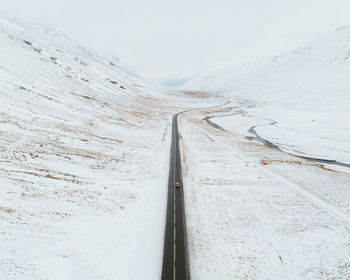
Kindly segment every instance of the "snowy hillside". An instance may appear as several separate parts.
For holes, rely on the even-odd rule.
[[[350,73],[350,50],[349,46],[350,38],[350,26],[337,29],[331,36],[314,41],[305,47],[296,50],[292,52],[276,56],[267,61],[244,65],[231,69],[224,69],[215,73],[211,73],[194,78],[184,85],[185,88],[196,88],[215,91],[219,91],[238,96],[249,98],[258,98],[262,100],[278,102],[282,102],[288,105],[297,105],[301,108],[306,103],[317,101],[317,107],[330,110],[338,110],[343,108],[349,111],[350,97],[349,91],[350,87],[349,81]]]
[[[350,164],[350,132],[350,61],[350,26],[345,26],[337,29],[334,33],[327,37],[316,40],[307,45],[292,52],[276,56],[267,61],[243,65],[239,67],[228,69],[195,77],[182,87],[187,88],[194,88],[219,92],[226,96],[238,98],[245,101],[250,100],[250,104],[244,113],[246,117],[255,118],[256,132],[263,138],[277,145],[282,149],[291,153],[304,156],[334,160]],[[230,120],[222,118],[215,120],[230,130]],[[253,136],[247,130],[246,136]]]
[[[169,139],[169,123],[174,112],[184,109],[173,100],[172,105],[161,100],[159,90],[119,67],[118,61],[108,59],[74,42],[62,34],[47,26],[35,23],[22,23],[16,19],[2,15],[0,21],[0,135],[1,142],[0,187],[0,279],[117,279],[140,279],[147,275],[148,279],[157,279],[160,274],[164,231]],[[168,94],[168,101],[176,98]]]

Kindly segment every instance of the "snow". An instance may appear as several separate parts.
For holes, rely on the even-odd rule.
[[[206,116],[225,115],[229,106],[245,108],[237,101],[221,108],[209,110],[200,110],[182,115],[180,123],[185,195],[186,218],[190,257],[191,279],[347,279],[350,274],[349,265],[350,252],[348,246],[350,239],[349,229],[350,223],[350,205],[349,174],[325,169],[320,165],[251,141],[241,134],[248,122],[255,122],[248,118],[231,123],[231,132],[209,126],[204,120]],[[212,120],[227,119],[217,117]]]
[[[252,101],[248,107],[247,102],[239,109],[233,109],[223,117],[212,118],[210,120],[225,129],[231,131],[239,129],[239,132],[248,137],[255,136],[249,132],[250,128],[254,127],[255,132],[262,138],[276,145],[282,150],[288,153],[296,155],[318,159],[323,159],[340,162],[348,166],[349,162],[350,139],[349,136],[349,123],[339,120],[345,120],[349,115],[345,113],[336,113],[308,112],[297,110],[290,111],[273,106],[256,106]],[[344,168],[341,166],[327,164],[327,167],[346,172],[350,172],[350,168]],[[236,125],[239,122],[242,124],[237,129]]]
[[[222,96],[193,91],[182,94],[153,86],[122,67],[117,58],[108,58],[75,42],[48,26],[38,23],[23,22],[5,15],[0,15],[0,178],[0,279],[159,279],[161,273],[172,117],[175,112],[204,107],[181,114],[179,122],[191,279],[349,279],[350,208],[349,167],[315,162],[301,157],[315,157],[349,163],[349,133],[348,54],[349,28],[344,27],[328,38],[312,43],[307,47],[262,63],[251,65],[192,80],[192,88],[222,91]],[[249,130],[253,127],[258,135],[280,148],[276,149],[246,138],[255,136]]]

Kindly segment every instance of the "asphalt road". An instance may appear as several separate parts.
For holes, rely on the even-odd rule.
[[[185,217],[184,198],[182,177],[181,168],[181,160],[179,143],[178,122],[178,116],[182,113],[200,109],[198,108],[180,112],[174,115],[172,121],[172,138],[171,147],[169,176],[166,221],[166,222],[163,257],[162,274],[162,280],[186,280],[190,279],[189,266],[189,261],[187,248],[186,222]],[[209,109],[223,106],[231,103],[231,101],[226,101],[225,103],[201,109]],[[174,187],[177,182],[180,187]]]
[[[172,137],[170,163],[168,187],[168,195],[166,219],[166,224],[164,244],[162,275],[162,280],[185,280],[190,279],[189,272],[189,266],[187,249],[186,226],[184,208],[184,200],[181,167],[181,162],[179,142],[178,126],[177,119],[179,114],[174,115],[172,122]],[[179,187],[174,186],[178,183]]]

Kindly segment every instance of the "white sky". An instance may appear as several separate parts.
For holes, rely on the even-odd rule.
[[[191,75],[202,70],[209,70],[234,65],[291,50],[317,37],[329,34],[339,26],[350,24],[350,0],[182,0],[33,0],[0,0],[0,11],[26,19],[37,19],[45,21],[77,40],[104,53],[116,55],[133,71],[146,78],[157,81]]]

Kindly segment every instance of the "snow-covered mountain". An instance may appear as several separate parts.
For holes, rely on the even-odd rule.
[[[268,60],[255,63],[249,63],[238,67],[225,69],[212,73],[208,73],[194,77],[183,86],[185,88],[192,88],[215,91],[219,91],[231,96],[241,96],[245,98],[256,98],[262,100],[271,101],[299,107],[312,103],[323,110],[336,111],[343,110],[350,112],[350,82],[350,26],[345,26],[337,29],[334,33],[327,37],[321,38],[310,43],[306,46],[295,50],[295,51],[276,56]]]
[[[109,59],[75,42],[48,26],[38,23],[29,23],[1,14],[0,19],[0,203],[0,279],[117,279],[142,279],[146,274],[149,279],[158,279],[160,274],[164,231],[170,121],[174,111],[183,110],[184,106],[176,103],[174,96],[150,85],[120,66],[118,59]],[[163,98],[167,95],[167,103]]]
[[[285,151],[298,155],[350,163],[350,120],[350,26],[338,28],[332,35],[314,41],[303,47],[292,52],[273,57],[269,60],[255,63],[250,63],[237,67],[197,76],[187,82],[182,88],[193,88],[218,92],[226,96],[251,100],[255,105],[250,104],[245,112],[246,116],[256,117],[255,130],[263,138],[279,146]],[[228,129],[230,128],[230,120],[218,119],[220,123]],[[252,136],[246,129],[247,136]]]

